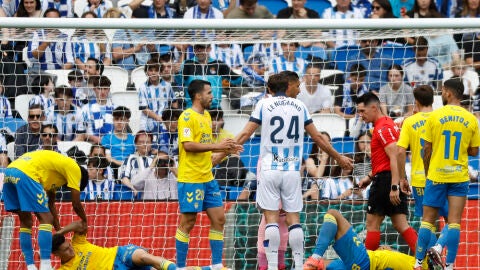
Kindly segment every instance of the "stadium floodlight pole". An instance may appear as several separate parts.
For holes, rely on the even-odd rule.
[[[378,29],[444,29],[467,28],[480,28],[480,18],[428,18],[411,20],[385,19],[348,20],[326,19],[298,19],[294,20],[284,19],[274,19],[270,20],[260,19],[203,20],[191,19],[162,19],[160,23],[158,20],[144,19],[127,20],[125,19],[102,19],[100,24],[99,19],[87,18],[28,18],[2,17],[0,20],[0,26],[8,28],[50,28],[73,29],[146,29],[168,30],[173,29],[179,30],[198,29],[232,29],[245,30],[258,29],[273,30],[316,29],[320,30],[343,29],[355,29],[359,30]]]

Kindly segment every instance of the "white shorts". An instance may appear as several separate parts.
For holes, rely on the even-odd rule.
[[[303,203],[301,187],[301,179],[299,171],[280,171],[270,170],[266,171],[260,170],[257,179],[257,186],[256,203],[261,209],[274,211],[279,210],[280,202],[284,211],[291,213],[300,212],[303,207]]]

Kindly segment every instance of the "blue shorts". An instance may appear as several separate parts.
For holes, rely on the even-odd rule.
[[[423,215],[423,208],[424,192],[425,188],[421,187],[412,187],[413,191],[413,195],[415,202],[415,206],[414,215],[418,217],[422,217]],[[448,216],[448,200],[446,200],[444,205],[439,209],[439,215],[445,218],[449,217]]]
[[[223,203],[221,195],[218,184],[216,180],[212,180],[204,183],[178,183],[178,199],[179,203],[180,213],[197,213],[203,211],[210,208],[221,207],[223,206]]]
[[[334,243],[333,247],[336,252],[339,256],[343,262],[346,269],[370,270],[370,259],[368,255],[367,251],[363,243],[353,231],[351,226],[345,235],[344,235]]]
[[[332,261],[327,265],[326,270],[347,270],[342,260],[338,259],[336,259]]]
[[[40,213],[49,212],[48,203],[48,197],[43,187],[40,183],[35,181],[21,171],[15,168],[6,168],[4,175],[3,196],[6,211],[18,211]]]
[[[430,206],[430,207],[439,208],[443,207],[448,200],[448,196],[466,197],[468,193],[469,187],[469,181],[457,183],[442,183],[434,182],[428,179],[427,178],[425,189],[425,193],[423,201],[423,205]]]
[[[116,270],[149,270],[152,268],[149,266],[138,266],[134,265],[132,258],[134,252],[138,249],[144,249],[140,247],[130,244],[129,245],[123,246],[119,246],[118,248],[116,257],[114,263],[113,269]]]

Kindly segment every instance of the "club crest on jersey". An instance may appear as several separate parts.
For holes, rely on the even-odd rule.
[[[217,74],[217,71],[215,67],[210,67],[209,72],[211,74]]]
[[[186,137],[190,137],[191,135],[191,130],[188,128],[184,128],[183,131],[183,136]]]

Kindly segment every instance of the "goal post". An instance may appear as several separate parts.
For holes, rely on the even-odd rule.
[[[149,76],[143,70],[146,60],[153,57],[150,51],[135,52],[137,62],[129,70],[114,60],[113,48],[128,44],[139,46],[145,44],[154,45],[156,54],[168,53],[172,55],[172,63],[170,76],[176,98],[185,98],[187,82],[178,72],[184,67],[184,61],[196,55],[191,45],[212,45],[211,57],[220,57],[223,45],[238,45],[242,54],[241,64],[227,63],[232,72],[222,77],[221,85],[215,86],[224,89],[217,98],[218,107],[224,110],[224,128],[235,135],[247,121],[252,108],[265,91],[265,85],[268,75],[284,69],[296,70],[302,80],[302,91],[310,86],[306,78],[316,77],[329,94],[325,104],[318,105],[320,109],[311,112],[317,129],[330,133],[334,148],[343,154],[362,155],[355,145],[357,136],[368,128],[360,124],[357,118],[346,119],[335,113],[334,104],[354,106],[351,100],[342,100],[339,91],[349,79],[351,66],[363,60],[359,55],[366,49],[379,51],[378,63],[364,66],[368,74],[364,83],[373,89],[388,83],[387,68],[393,64],[401,65],[414,58],[415,37],[427,37],[432,56],[443,61],[437,68],[443,75],[434,80],[436,85],[449,76],[453,76],[452,64],[455,59],[475,58],[480,51],[467,50],[470,40],[461,40],[470,33],[480,33],[480,18],[442,19],[371,19],[357,20],[303,19],[247,20],[132,19],[28,18],[0,18],[0,42],[33,42],[35,33],[45,31],[40,41],[70,43],[73,59],[86,59],[76,55],[73,43],[88,42],[103,48],[98,50],[112,59],[112,65],[105,67],[105,74],[111,81],[110,97],[115,106],[127,106],[132,112],[130,127],[135,132],[144,128],[139,93]],[[175,260],[175,230],[179,219],[178,201],[169,199],[150,200],[134,198],[129,189],[124,186],[111,192],[122,196],[103,198],[103,194],[90,200],[85,194],[85,206],[89,221],[89,240],[95,244],[105,246],[136,244],[152,250],[154,254]],[[253,269],[257,268],[256,249],[258,224],[261,216],[253,200],[241,201],[236,200],[245,183],[255,178],[259,153],[259,137],[258,133],[246,143],[240,159],[247,171],[240,179],[216,179],[230,185],[222,186],[221,192],[225,199],[226,217],[224,263],[234,269]],[[0,58],[0,76],[4,93],[18,112],[18,117],[13,120],[7,117],[0,119],[0,128],[12,136],[16,129],[27,122],[28,102],[33,97],[32,80],[28,78],[20,82],[17,78],[37,75],[38,71],[31,71],[38,63],[27,46],[19,51],[13,47],[2,46],[0,53],[12,54],[14,58]],[[358,200],[342,200],[326,199],[306,201],[301,220],[305,235],[305,255],[311,255],[324,213],[329,209],[339,209],[353,225],[356,232],[362,237],[365,230],[366,202],[365,198]],[[478,199],[469,199],[462,220],[462,237],[455,269],[476,269],[480,268],[479,225],[480,204]],[[18,218],[14,222],[0,201],[0,217],[3,221],[0,257],[0,270],[8,264],[8,269],[24,269],[18,241]],[[188,265],[209,265],[208,218],[202,213],[191,235]],[[382,243],[404,252],[409,252],[407,245],[387,220],[382,227]],[[468,79],[472,94],[476,92],[479,82],[475,64],[460,62],[465,69],[463,76]],[[53,78],[56,86],[68,84],[68,74],[72,70],[41,70]],[[62,226],[75,219],[70,203],[63,201],[58,204]],[[289,52],[302,59],[296,64],[275,64],[276,58],[288,57]],[[421,220],[413,215],[413,200],[409,206],[409,222],[418,230]],[[267,67],[265,73],[258,76],[244,67],[251,64]],[[310,176],[302,179],[304,192],[311,182],[319,183],[321,198],[322,181]],[[312,149],[312,141],[307,137],[302,158],[307,159]],[[309,75],[305,68],[309,63],[318,64],[318,73]],[[480,171],[478,156],[470,159],[472,170]],[[382,40],[375,45],[364,45],[361,41]],[[87,156],[91,144],[85,143],[81,147]],[[12,157],[15,146],[10,142],[8,154]],[[132,30],[133,35],[118,35],[124,30]],[[395,41],[412,38],[407,45]],[[362,177],[359,173],[351,176],[354,182]],[[452,36],[452,40],[439,40],[440,36]],[[441,106],[441,99],[437,94],[435,106]],[[6,69],[7,64],[16,64],[16,69]],[[155,98],[146,98],[146,105],[154,102]],[[291,255],[287,252],[287,264],[291,266]],[[217,75],[218,70],[206,69],[212,75]],[[349,33],[341,38],[336,34],[344,31]],[[176,142],[167,142],[168,147],[175,147]],[[335,41],[344,44],[332,48]],[[413,86],[424,81],[411,81]],[[59,146],[73,144],[62,142]],[[454,41],[453,36],[461,38]]]

